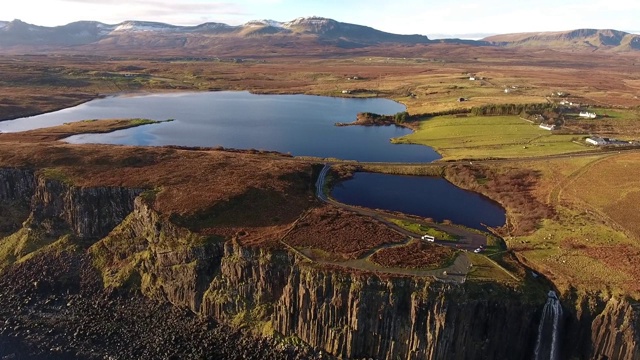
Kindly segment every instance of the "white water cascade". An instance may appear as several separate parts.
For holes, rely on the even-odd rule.
[[[538,333],[533,360],[558,360],[560,355],[560,339],[562,312],[562,306],[555,292],[549,291],[547,301],[544,307],[538,330]]]

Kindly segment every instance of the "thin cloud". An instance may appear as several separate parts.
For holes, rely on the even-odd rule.
[[[221,19],[230,19],[248,16],[245,8],[239,5],[228,2],[171,1],[167,0],[131,0],[124,5],[121,0],[58,0],[66,3],[80,13],[94,12],[101,15],[100,20],[105,22],[116,23],[126,20],[141,20],[165,22],[178,25],[192,25],[210,21],[217,21]]]
[[[149,11],[172,13],[182,12],[183,13],[213,13],[233,15],[247,15],[244,8],[232,3],[226,2],[203,3],[199,2],[182,2],[155,0],[131,0],[127,2],[125,8],[121,0],[59,0],[63,2],[90,5],[94,5],[112,7],[135,10],[136,9],[145,9]]]

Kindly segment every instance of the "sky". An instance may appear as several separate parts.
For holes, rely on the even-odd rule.
[[[93,20],[114,24],[127,20],[157,21],[178,25],[194,25],[206,22],[220,22],[232,25],[240,25],[251,20],[268,19],[279,21],[289,21],[299,17],[318,16],[330,18],[343,22],[369,26],[384,31],[400,34],[420,34],[434,37],[461,36],[467,38],[478,38],[487,34],[567,30],[583,28],[613,29],[640,33],[640,1],[633,0],[423,0],[221,0],[40,0],[3,0],[0,9],[0,20],[10,21],[16,19],[37,25],[50,26],[62,25],[79,20]]]

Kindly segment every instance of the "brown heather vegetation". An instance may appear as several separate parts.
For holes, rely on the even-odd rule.
[[[404,236],[390,229],[383,224],[369,217],[360,215],[327,205],[322,207],[313,209],[297,223],[295,227],[283,240],[288,244],[297,248],[308,248],[315,249],[338,256],[342,259],[357,259],[372,249],[387,244],[399,243],[405,240]]]
[[[527,202],[544,204],[553,210],[553,216],[539,220],[534,231],[523,235],[504,236],[508,247],[522,263],[549,278],[561,292],[572,291],[584,292],[589,291],[610,294],[624,293],[636,298],[640,297],[640,286],[638,282],[640,257],[640,245],[638,237],[639,212],[635,211],[639,186],[636,174],[633,170],[640,159],[640,153],[633,151],[627,151],[558,158],[526,159],[507,161],[474,162],[474,166],[490,169],[495,174],[510,173],[518,169],[526,169],[537,174],[535,185],[526,192]],[[513,216],[514,223],[518,217]]]
[[[498,202],[507,209],[510,222],[502,228],[501,232],[513,236],[527,235],[538,228],[541,220],[551,218],[555,215],[553,208],[537,199],[533,193],[540,177],[540,173],[534,170],[513,167],[497,171],[492,168],[475,165],[456,165],[445,168],[445,177],[453,183],[461,187],[481,193]]]
[[[420,240],[413,240],[406,245],[380,249],[371,256],[370,260],[379,265],[392,268],[439,268],[446,267],[448,263],[453,261],[457,253],[457,251],[449,247],[441,246],[433,244]]]

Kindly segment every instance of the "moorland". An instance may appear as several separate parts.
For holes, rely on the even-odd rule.
[[[59,140],[72,134],[109,131],[130,126],[145,126],[147,121],[125,119],[89,121],[20,133],[0,133],[0,167],[32,169],[40,176],[78,188],[121,187],[141,190],[144,203],[173,224],[193,233],[170,245],[177,249],[224,241],[257,249],[291,251],[304,260],[342,273],[432,277],[430,271],[454,267],[456,258],[465,257],[466,280],[477,284],[496,283],[536,296],[542,287],[555,289],[571,304],[591,295],[604,301],[616,296],[640,300],[640,214],[635,210],[640,199],[640,185],[636,175],[640,157],[637,146],[593,146],[584,139],[595,136],[634,141],[640,139],[640,55],[634,52],[609,53],[541,48],[501,48],[455,44],[429,44],[341,50],[328,57],[310,49],[310,55],[254,55],[181,57],[174,54],[95,56],[54,54],[50,55],[0,55],[0,119],[6,120],[62,109],[105,95],[185,91],[247,90],[256,93],[390,98],[406,105],[407,115],[398,122],[415,132],[392,142],[430,145],[444,157],[430,164],[375,164],[333,161],[326,189],[358,170],[406,175],[441,176],[457,186],[478,192],[501,204],[507,212],[507,224],[481,235],[488,250],[478,255],[455,247],[460,238],[476,236],[474,231],[405,214],[344,206],[332,200],[318,201],[313,187],[325,160],[266,152],[203,148],[72,145]],[[52,253],[74,249],[90,254],[105,286],[117,288],[137,283],[151,298],[164,291],[162,280],[145,278],[142,270],[150,250],[131,253],[133,248],[144,249],[143,243],[125,244],[120,228],[97,240],[28,230],[37,227],[27,207],[13,203],[2,205],[0,270]],[[437,234],[445,245],[406,239],[411,232],[417,238],[423,234]],[[256,320],[247,313],[235,311],[237,324]],[[578,116],[580,110],[596,112],[595,120]],[[556,123],[557,130],[541,129],[539,123]]]

